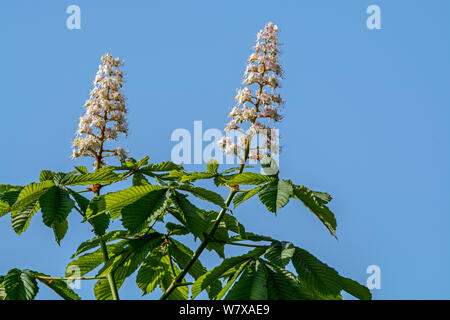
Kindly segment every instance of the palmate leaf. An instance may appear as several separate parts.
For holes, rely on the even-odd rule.
[[[303,288],[292,273],[280,267],[262,259],[258,259],[249,264],[242,275],[228,293],[224,300],[295,300],[312,299],[311,294]]]
[[[161,259],[163,255],[162,250],[154,250],[144,261],[136,276],[136,282],[138,286],[142,291],[144,295],[149,293],[153,291],[158,286],[158,282],[166,270],[170,268],[170,266],[165,264]]]
[[[372,299],[372,295],[369,289],[366,287],[351,279],[343,277],[340,277],[340,281],[342,285],[342,289],[353,296],[361,300],[370,300]]]
[[[100,279],[95,283],[94,288],[94,293],[97,300],[113,300],[113,297],[111,292],[111,288],[108,280],[106,279]],[[121,287],[125,279],[119,279],[115,276],[115,283],[118,291]]]
[[[219,166],[219,162],[217,160],[213,159],[212,159],[207,162],[207,171],[208,173],[212,173],[216,174],[218,171]]]
[[[167,232],[171,235],[184,235],[189,234],[189,231],[185,226],[170,222],[169,221],[166,225]]]
[[[70,197],[68,192],[62,188],[56,186],[52,186],[48,191],[39,198],[39,203],[41,208],[44,224],[52,228],[55,224],[63,223],[72,209],[74,205],[74,201]]]
[[[194,252],[186,246],[180,242],[174,239],[170,238],[169,247],[169,252],[171,256],[181,269],[185,269],[190,261],[194,255]],[[188,271],[189,274],[196,280],[205,273],[208,271],[203,266],[199,260],[196,260]],[[208,293],[210,299],[214,299],[222,287],[220,281],[214,281],[206,290]]]
[[[227,185],[258,185],[267,184],[265,183],[276,181],[277,178],[273,176],[265,175],[250,172],[247,172],[243,173],[226,176],[221,176],[222,182]]]
[[[295,246],[295,250],[292,256],[292,262],[294,267],[298,274],[299,279],[307,285],[325,295],[330,295],[335,296],[339,295],[342,288],[339,275],[337,271],[319,260],[311,254],[305,250]]]
[[[52,228],[54,232],[56,242],[60,245],[60,242],[64,237],[67,232],[68,228],[68,222],[66,218],[64,221],[60,222],[55,222],[52,224]]]
[[[0,200],[0,217],[1,217],[5,215],[10,212],[10,205],[6,202]]]
[[[4,190],[0,192],[0,216],[1,218],[4,214],[5,215],[11,211],[11,207],[17,200],[22,188],[8,185],[0,185],[0,190]]]
[[[334,215],[325,204],[326,202],[331,200],[330,196],[324,193],[321,193],[309,190],[309,189],[303,186],[294,186],[293,195],[297,198],[301,200],[306,207],[320,219],[320,220],[334,237],[336,237],[336,232],[337,224],[336,219]]]
[[[217,295],[214,300],[221,300],[229,290],[230,288],[235,282],[239,277],[243,271],[247,266],[248,263],[253,263],[248,261],[242,264],[237,268],[229,269],[232,270],[231,275],[225,285]]]
[[[89,250],[97,247],[100,246],[100,240],[99,236],[94,238],[90,239],[80,244],[76,251],[70,258],[74,258],[80,254]],[[124,230],[115,230],[117,231],[112,231],[107,233],[102,236],[102,240],[106,243],[113,242],[111,241],[121,240],[125,238],[125,237],[129,235],[129,232]]]
[[[55,173],[53,171],[49,170],[42,170],[40,173],[39,180],[40,182],[49,181],[53,181]]]
[[[268,300],[309,300],[313,298],[310,292],[302,287],[293,274],[287,270],[266,261],[264,261],[264,265],[266,269],[267,288],[268,296]]]
[[[276,241],[276,240],[268,236],[261,235],[250,232],[245,232],[238,236],[234,236],[229,239],[232,241],[239,241],[248,240],[256,242],[261,241],[271,241],[269,242]]]
[[[169,246],[169,250],[172,257],[179,266],[183,269],[186,267],[194,255],[194,253],[191,249],[184,245],[180,242],[170,237]],[[198,259],[197,259],[190,268],[187,272],[195,279],[197,279],[207,271],[205,267],[201,263]]]
[[[259,193],[259,198],[262,203],[266,206],[268,210],[276,214],[278,210],[286,205],[289,201],[289,200],[293,193],[293,188],[290,182],[282,180],[278,180],[280,181],[275,181],[265,185],[263,189]]]
[[[112,168],[107,167],[101,169],[94,173],[88,173],[76,175],[71,176],[67,181],[63,184],[69,186],[82,185],[89,185],[107,183],[111,183],[119,180],[119,176],[112,171]]]
[[[236,195],[233,199],[233,203],[235,208],[239,205],[252,197],[261,191],[264,187],[263,186],[259,186],[254,188],[249,191],[240,192],[236,194]]]
[[[183,185],[181,186],[177,186],[176,189],[184,191],[186,191],[199,198],[208,201],[221,207],[222,208],[227,208],[224,199],[218,194],[212,191],[199,187],[194,187],[187,185]]]
[[[161,259],[161,261],[165,266],[169,266],[168,268],[166,267],[164,272],[159,279],[159,286],[162,292],[167,292],[166,291],[176,278],[180,271],[174,264],[170,265],[170,258],[168,255],[164,255]],[[187,286],[178,286],[172,292],[167,299],[170,300],[187,300],[189,294],[189,290]],[[181,284],[185,283],[184,279]]]
[[[57,279],[50,279],[42,278],[42,276],[47,277],[49,276],[42,273],[34,272],[35,275],[37,279],[38,280],[42,283],[49,287],[54,292],[65,300],[80,300],[81,298],[68,286],[66,281]]]
[[[243,273],[238,282],[234,285],[225,298],[225,300],[267,300],[268,295],[267,288],[266,272],[263,264],[258,261],[252,261],[245,269],[244,273]]]
[[[108,227],[110,222],[110,217],[105,213],[96,216],[88,220],[89,222],[94,228],[96,235],[103,235]],[[86,212],[88,207],[90,203],[90,200],[78,193],[68,188],[66,189],[75,201],[81,211],[82,216],[86,218]]]
[[[21,211],[17,211],[12,213],[11,216],[11,221],[13,230],[19,235],[27,229],[31,220],[35,213],[39,210],[40,206],[39,205],[39,201],[35,201],[34,203],[29,204],[26,208]]]
[[[142,266],[139,270],[136,278],[136,282],[138,286],[142,291],[144,295],[152,292],[158,285],[164,293],[176,277],[176,275],[180,272],[176,265],[170,263],[170,258],[166,250],[162,248],[153,251],[145,260]],[[170,300],[186,300],[189,292],[187,286],[182,286],[175,288],[169,297]]]
[[[114,272],[114,276],[120,279],[124,279],[133,273],[143,261],[149,252],[160,246],[164,242],[165,236],[157,232],[153,232],[136,239],[130,240],[126,240],[126,245],[122,251],[110,256],[110,258],[98,272],[97,276],[105,276],[109,273]]]
[[[100,248],[96,250],[96,251],[79,256],[76,260],[71,261],[66,268],[66,277],[77,276],[82,276],[95,269],[103,263],[103,256],[102,249]],[[114,244],[109,244],[107,247],[108,253],[112,256],[119,253],[123,251],[127,243],[126,241],[121,241]]]
[[[298,274],[298,277],[303,284],[314,292],[314,298],[333,299],[341,299],[340,293],[343,290],[359,299],[366,300],[371,300],[371,294],[368,288],[351,279],[340,276],[337,271],[321,261],[305,250],[297,247],[296,246],[292,259],[292,263]]]
[[[133,203],[126,206],[121,209],[122,221],[123,226],[132,233],[135,233],[140,231],[147,226],[149,222],[158,217],[166,207],[169,197],[169,189],[160,189],[149,192],[149,193]]]
[[[16,202],[11,206],[11,210],[18,212],[27,208],[30,204],[35,202],[37,200],[43,195],[51,188],[56,185],[51,181],[46,181],[41,183],[33,183],[26,186],[22,189],[18,197]]]
[[[148,185],[150,184],[143,174],[139,172],[136,172],[133,176],[132,181],[132,185],[135,186],[139,186]]]
[[[86,213],[86,217],[90,219],[107,211],[109,211],[110,215],[113,219],[120,217],[122,209],[127,206],[146,196],[147,195],[152,192],[160,190],[166,190],[166,188],[153,185],[147,185],[143,186],[134,186],[121,191],[109,193],[93,199],[90,203],[87,209]]]
[[[200,237],[207,228],[208,226],[208,221],[202,211],[186,199],[186,196],[176,191],[172,195],[172,199],[174,203],[182,213],[185,222],[187,227],[196,237]]]
[[[194,299],[200,292],[204,290],[216,281],[228,270],[237,266],[240,266],[241,264],[260,256],[265,252],[266,248],[257,248],[241,256],[224,259],[220,265],[211,270],[204,274],[195,281],[191,289],[192,299]]]
[[[4,192],[15,190],[19,190],[23,188],[21,186],[17,186],[6,184],[0,184],[0,194]]]
[[[175,170],[183,170],[183,166],[175,164],[175,163],[168,161],[166,161],[159,164],[151,164],[147,166],[140,169],[140,170],[143,174],[152,175],[153,172],[165,172]]]
[[[11,269],[7,274],[4,279],[4,286],[7,300],[33,300],[38,292],[39,290],[34,274],[31,270],[27,270]]]
[[[295,252],[295,248],[293,244],[289,242],[279,242],[277,241],[271,245],[265,254],[265,258],[269,260],[270,262],[283,268],[289,263]]]

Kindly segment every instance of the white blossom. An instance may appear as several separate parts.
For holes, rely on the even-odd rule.
[[[90,92],[90,96],[84,105],[86,112],[80,119],[76,136],[77,136],[73,142],[73,151],[72,158],[76,158],[82,156],[91,156],[102,162],[104,157],[111,156],[116,156],[122,159],[127,155],[123,148],[119,147],[112,150],[105,149],[105,144],[118,140],[120,134],[127,136],[128,132],[128,126],[126,118],[127,110],[124,97],[121,91],[123,83],[123,75],[120,67],[122,64],[118,58],[114,58],[107,52],[101,59],[102,63],[99,67],[94,80],[94,87]]]
[[[258,150],[249,152],[249,158],[259,160],[267,153],[273,152],[275,146],[278,147],[276,143],[269,141],[271,138],[271,128],[270,123],[275,123],[281,120],[280,109],[283,102],[280,95],[275,92],[279,88],[282,75],[281,65],[278,60],[279,51],[278,34],[278,27],[272,23],[268,23],[263,30],[258,33],[254,52],[249,57],[242,82],[246,86],[238,90],[235,99],[237,103],[228,115],[232,119],[225,127],[226,133],[235,130],[243,132],[248,125],[248,129],[243,138],[239,140],[237,145],[227,140],[220,141],[220,145],[225,149],[226,154],[236,154],[243,160],[242,156],[245,151],[245,145],[244,141],[252,141],[252,137],[256,135],[266,137],[269,142],[255,148],[251,146],[248,148]]]

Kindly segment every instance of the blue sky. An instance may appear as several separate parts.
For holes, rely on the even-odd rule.
[[[223,128],[258,30],[271,20],[279,25],[283,54],[281,59],[285,73],[281,94],[286,101],[284,120],[279,126],[283,151],[280,157],[281,175],[313,189],[330,193],[334,198],[330,206],[338,220],[338,241],[332,238],[316,218],[297,202],[292,201],[274,217],[255,199],[236,211],[238,219],[251,231],[290,241],[308,250],[343,274],[365,284],[369,264],[381,267],[381,289],[372,291],[374,299],[449,299],[450,270],[450,205],[447,199],[450,192],[450,58],[449,21],[450,1],[418,1],[262,1],[36,1],[8,0],[0,3],[0,23],[2,74],[0,81],[2,95],[0,137],[0,183],[23,185],[38,180],[40,170],[70,171],[73,166],[87,163],[71,161],[71,141],[101,57],[106,51],[126,61],[124,69],[127,82],[123,91],[128,98],[130,135],[124,143],[135,159],[149,154],[153,162],[169,160],[174,143],[170,141],[171,132],[179,127],[193,131],[194,120],[202,120],[204,128]],[[28,268],[56,276],[62,275],[71,255],[81,241],[93,237],[89,227],[74,212],[70,217],[69,233],[58,248],[50,229],[44,226],[40,215],[35,216],[28,230],[19,237],[12,230],[8,216],[0,219],[0,275],[15,267]],[[71,3],[81,7],[81,30],[66,29],[67,8]],[[380,5],[382,30],[368,30],[366,8],[372,4]],[[141,296],[131,277],[120,292],[123,299],[134,299]],[[93,298],[92,283],[84,283],[78,292],[84,299]],[[213,254],[207,254],[203,261],[209,268],[219,261]],[[42,287],[39,299],[53,299],[57,296]],[[187,165],[188,170],[201,170],[203,166]],[[144,297],[150,299],[160,296],[156,293]]]

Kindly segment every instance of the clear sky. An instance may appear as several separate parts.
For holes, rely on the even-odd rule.
[[[450,36],[450,1],[363,0],[243,1],[36,1],[8,0],[0,3],[1,75],[0,183],[23,185],[38,180],[40,170],[69,171],[84,161],[71,161],[71,142],[101,56],[106,52],[125,60],[125,94],[128,98],[130,135],[124,143],[135,159],[149,154],[153,162],[169,160],[174,143],[169,140],[174,129],[185,128],[192,132],[195,119],[203,122],[203,128],[223,128],[258,30],[271,20],[279,26],[283,52],[281,59],[285,73],[281,94],[286,101],[284,120],[279,126],[283,150],[280,157],[281,175],[313,189],[330,193],[334,198],[330,206],[337,216],[339,241],[335,240],[312,214],[298,202],[292,201],[274,217],[255,198],[236,211],[237,217],[251,231],[290,241],[308,250],[340,272],[365,284],[369,264],[381,267],[381,289],[372,291],[374,299],[450,299],[450,201]],[[91,229],[73,212],[70,216],[69,233],[58,248],[50,228],[45,227],[40,214],[34,217],[28,230],[19,237],[13,231],[8,217],[0,218],[0,275],[15,267],[31,269],[56,276],[62,276],[71,255],[81,241],[92,237]],[[71,3],[81,7],[81,30],[68,30],[66,9]],[[381,30],[368,30],[366,8],[373,3],[381,8]],[[120,292],[123,299],[140,298],[140,292],[131,276]],[[84,298],[93,298],[92,283],[84,283],[78,293]],[[58,296],[42,287],[39,299],[52,299]],[[219,259],[210,253],[203,261],[210,268]],[[187,165],[188,170],[200,170],[205,166]],[[144,298],[157,298],[156,292]]]

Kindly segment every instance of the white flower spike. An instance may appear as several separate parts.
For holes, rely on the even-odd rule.
[[[226,133],[235,130],[244,133],[243,124],[247,123],[249,127],[244,139],[239,139],[237,146],[229,138],[220,142],[220,144],[224,149],[226,154],[234,154],[245,160],[245,156],[255,160],[261,160],[264,155],[272,153],[278,148],[278,141],[273,141],[274,135],[269,124],[272,122],[277,122],[281,120],[280,109],[283,102],[280,96],[276,91],[282,77],[282,70],[278,58],[279,53],[278,46],[278,27],[272,23],[268,23],[257,35],[257,39],[255,48],[255,52],[251,54],[244,75],[243,83],[247,86],[238,90],[235,99],[237,103],[228,115],[232,119],[225,128]],[[247,142],[252,141],[252,137],[258,135],[268,142],[254,148],[250,145],[246,147]],[[242,154],[247,149],[248,155]],[[267,123],[260,122],[264,120]]]
[[[99,67],[95,77],[93,90],[90,92],[90,96],[84,106],[86,110],[85,114],[81,117],[73,144],[73,159],[84,156],[90,156],[96,158],[96,168],[100,168],[104,163],[104,157],[116,156],[122,159],[126,157],[126,152],[121,146],[114,149],[105,149],[105,143],[110,143],[118,140],[120,133],[126,137],[128,133],[128,126],[126,118],[127,110],[124,97],[121,91],[123,83],[123,75],[120,69],[122,63],[118,58],[114,58],[107,52],[101,59],[102,63]]]

